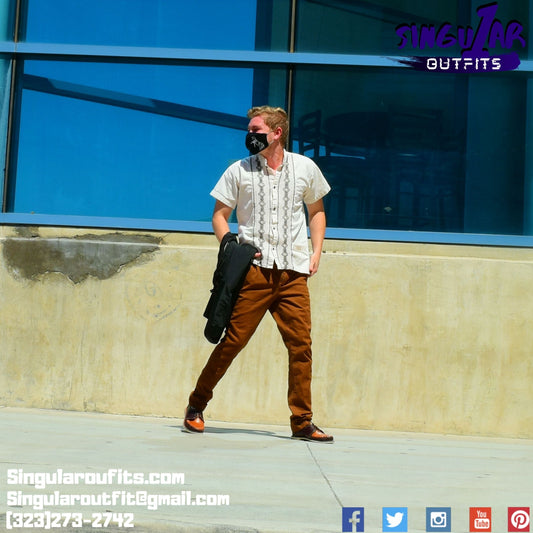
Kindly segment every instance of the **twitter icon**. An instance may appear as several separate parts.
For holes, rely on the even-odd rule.
[[[383,532],[408,532],[408,511],[406,507],[384,507],[382,511],[382,516]]]

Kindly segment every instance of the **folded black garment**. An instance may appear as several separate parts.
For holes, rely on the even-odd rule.
[[[223,238],[220,244],[216,269],[213,276],[213,287],[211,291],[211,295],[203,315],[208,320],[204,330],[204,335],[209,342],[216,344],[220,341],[222,335],[229,324],[233,307],[255,254],[259,251],[255,246],[245,243],[239,244],[236,236],[229,231]]]

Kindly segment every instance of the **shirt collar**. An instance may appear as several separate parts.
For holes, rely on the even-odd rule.
[[[286,164],[287,163],[288,153],[284,148],[284,152],[282,164],[280,165],[276,171],[275,171],[268,166],[266,157],[261,154],[257,154],[258,160],[260,163],[262,168],[273,173],[281,171]]]

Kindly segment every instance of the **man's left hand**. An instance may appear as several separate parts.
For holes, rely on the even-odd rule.
[[[309,270],[310,276],[313,276],[318,270],[319,266],[320,256],[316,256],[313,254],[310,258],[310,263]]]

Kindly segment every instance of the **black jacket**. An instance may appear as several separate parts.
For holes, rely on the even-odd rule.
[[[214,344],[218,343],[225,329],[229,324],[232,311],[245,277],[251,265],[254,255],[258,252],[257,248],[249,244],[239,244],[236,235],[228,232],[223,238],[220,244],[216,269],[213,276],[213,287],[211,291],[211,295],[203,316],[207,319],[204,334],[208,341]]]

